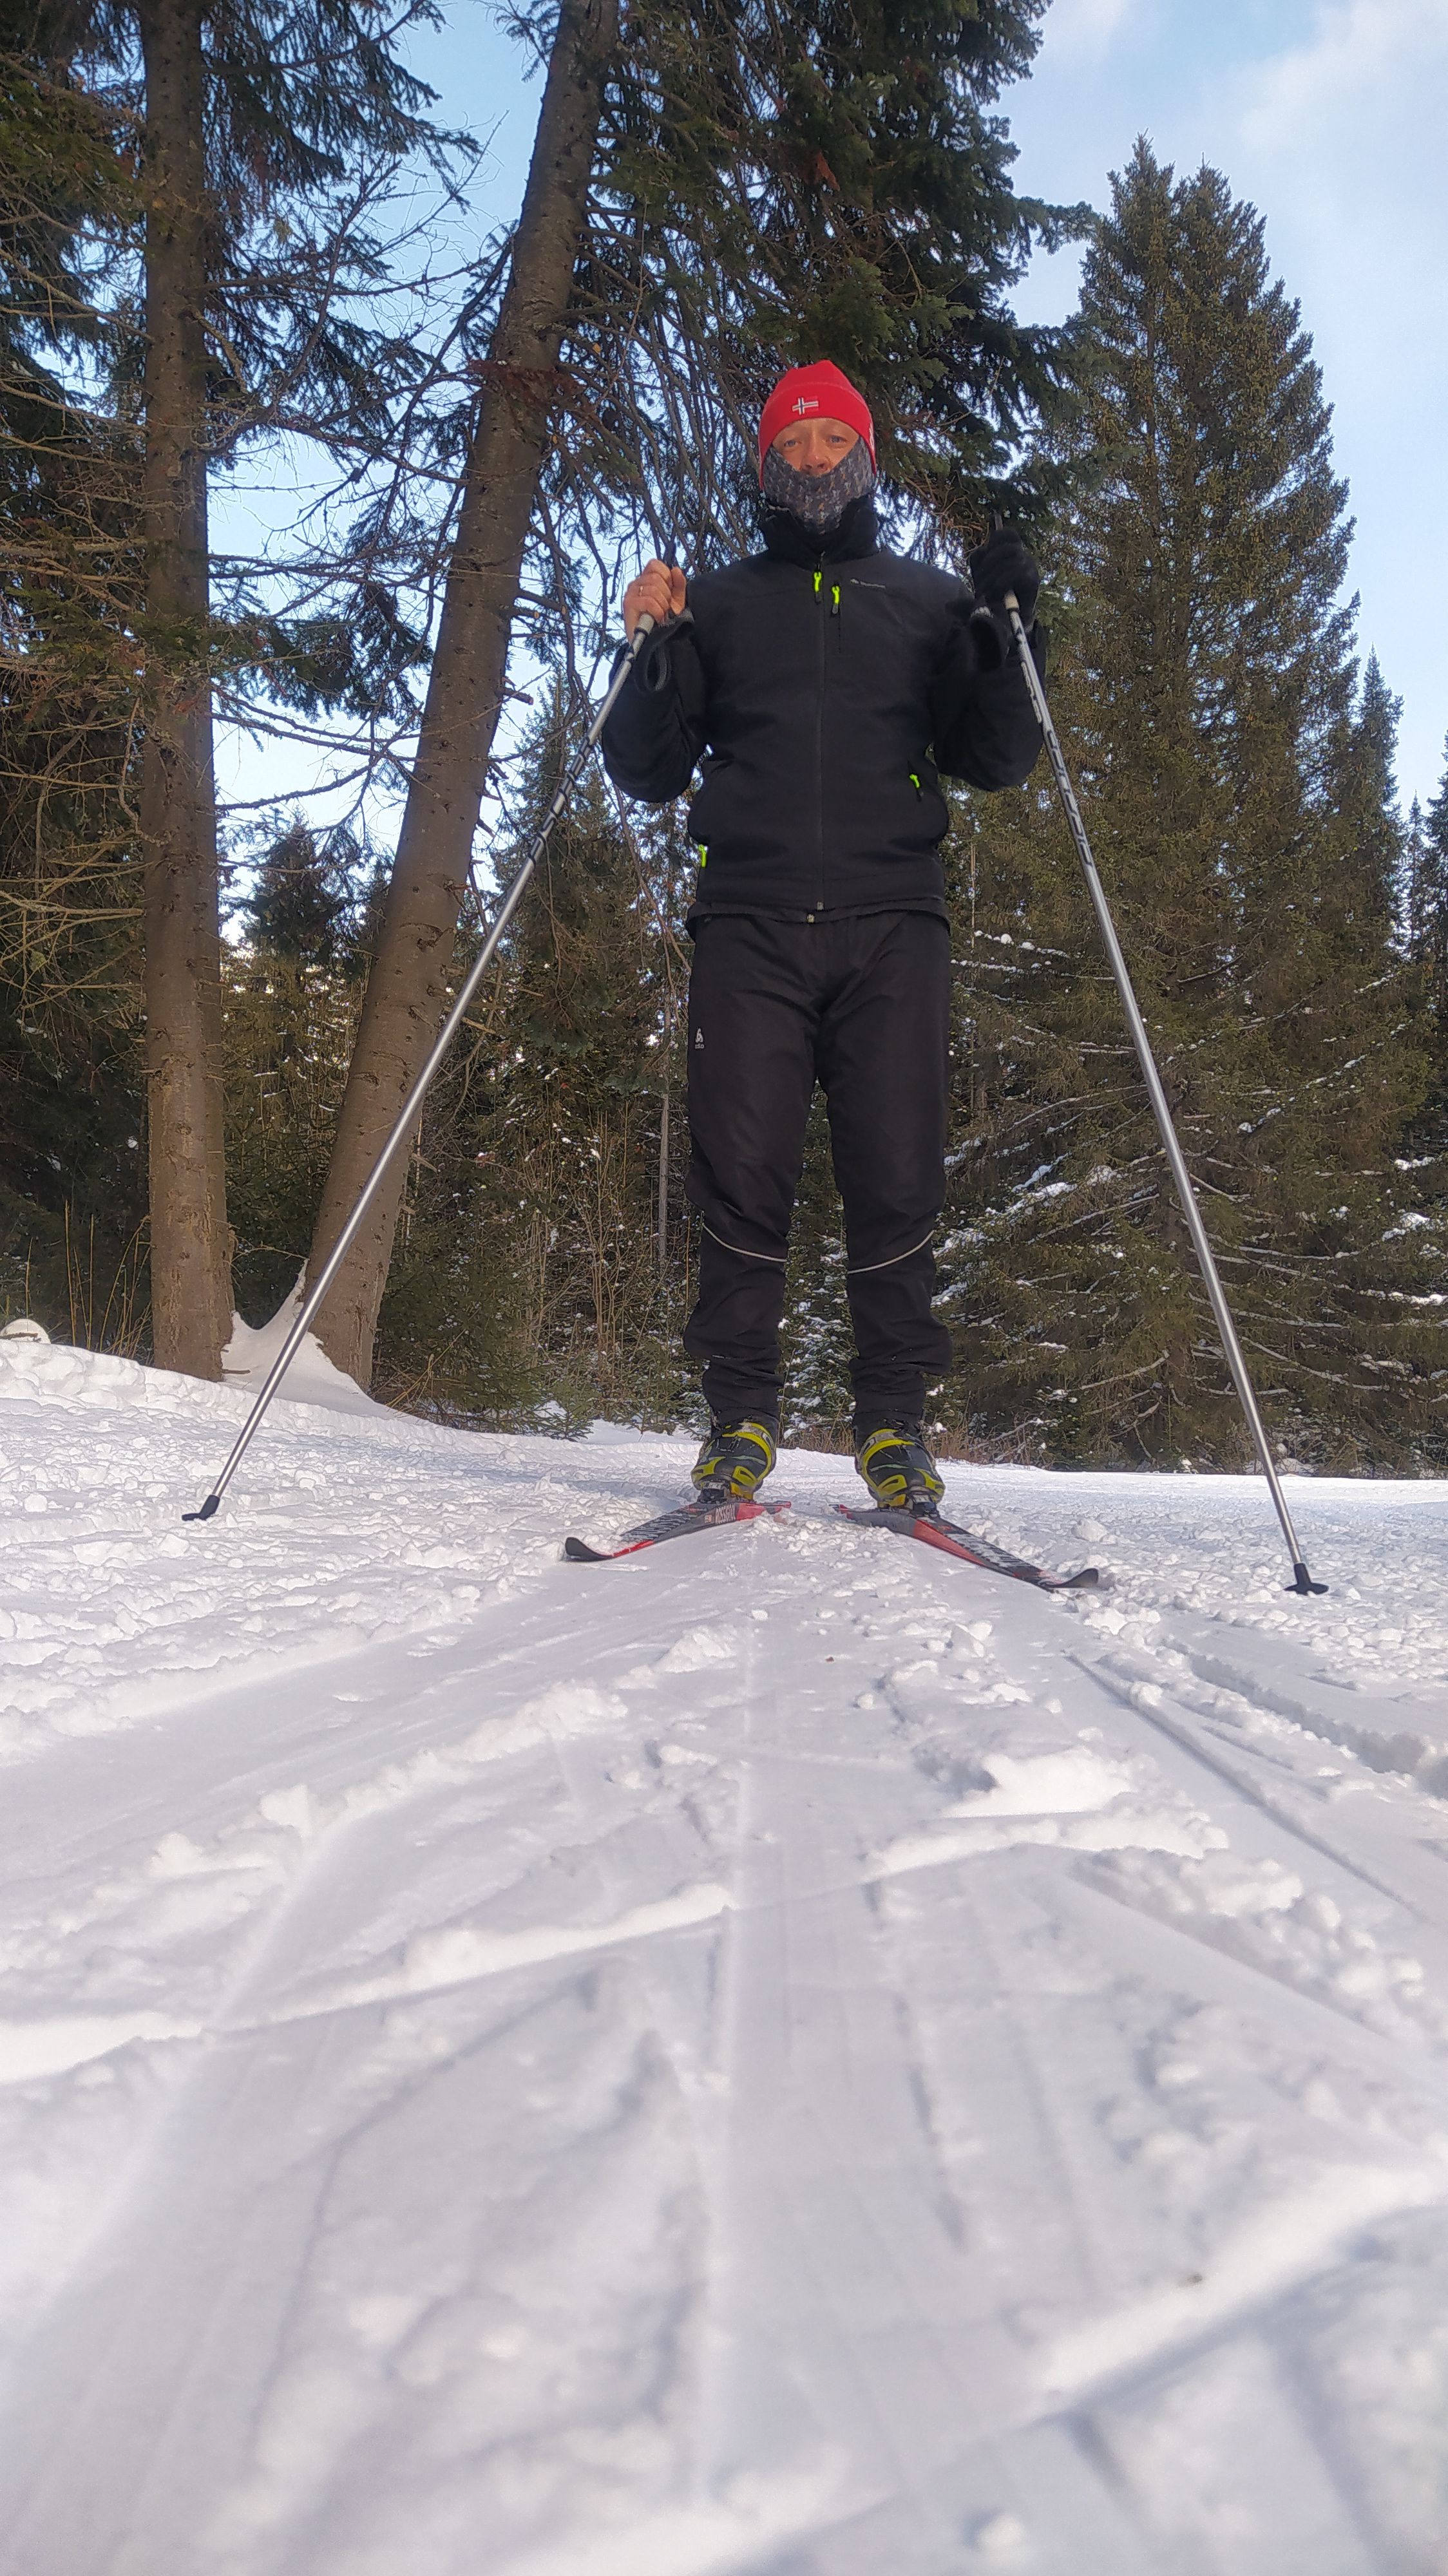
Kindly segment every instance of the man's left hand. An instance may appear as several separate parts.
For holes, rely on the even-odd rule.
[[[1000,527],[967,558],[978,606],[1003,612],[1006,592],[1014,593],[1023,624],[1029,629],[1032,623],[1040,585],[1039,567],[1018,530]]]

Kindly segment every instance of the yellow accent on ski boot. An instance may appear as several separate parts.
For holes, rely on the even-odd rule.
[[[710,1434],[703,1444],[691,1474],[692,1483],[700,1494],[746,1498],[751,1496],[774,1468],[776,1457],[775,1434],[769,1425],[755,1419],[729,1424],[712,1424]]]
[[[884,1426],[862,1439],[856,1448],[855,1463],[876,1504],[883,1509],[934,1512],[944,1495],[943,1481],[917,1427]]]

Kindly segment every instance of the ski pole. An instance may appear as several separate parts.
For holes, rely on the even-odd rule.
[[[399,1148],[407,1136],[512,917],[609,716],[634,667],[641,647],[656,622],[646,613],[639,618],[624,655],[578,753],[557,790],[525,860],[509,886],[491,928],[382,1147],[370,1175],[317,1278],[310,1287],[211,1491],[196,1511],[182,1514],[183,1521],[209,1521],[215,1513],[318,1309],[322,1303]]]
[[[1294,1582],[1288,1589],[1302,1595],[1325,1593],[1327,1586],[1310,1578],[1271,1450],[1255,1392],[1163,1086],[1072,783],[1029,645],[1015,593],[1007,591],[1003,597],[1033,709],[1042,729],[1057,789],[1085,876],[1087,888],[1118,990],[1215,1321],[1221,1346],[1270,1491],[1292,1563]]]

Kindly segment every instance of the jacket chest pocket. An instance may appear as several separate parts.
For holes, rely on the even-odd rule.
[[[911,712],[923,705],[929,686],[928,653],[918,625],[889,591],[864,581],[841,583],[839,613],[831,622],[839,643],[835,663],[847,696],[863,717],[882,717],[893,723],[907,725],[916,741],[928,740],[928,730],[911,724]]]
[[[851,632],[863,638],[899,637],[904,630],[899,602],[885,586],[847,578],[833,586],[842,628],[847,622]]]

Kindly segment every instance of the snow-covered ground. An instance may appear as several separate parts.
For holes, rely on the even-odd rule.
[[[595,1569],[557,1561],[566,1529],[604,1536],[680,1492],[688,1443],[463,1437],[384,1414],[278,1404],[217,1521],[186,1527],[245,1410],[246,1396],[46,1346],[0,1344],[4,1868],[0,2045],[0,2562],[7,2576],[933,2576],[980,2566],[1026,2576],[1444,2576],[1448,2536],[1448,1487],[1297,1482],[1292,1494],[1324,1600],[1295,1600],[1261,1483],[952,1469],[955,1514],[1054,1563],[1101,1562],[1104,1591],[1051,1599],[830,1517],[847,1465],[796,1453],[781,1468],[794,1513]]]

